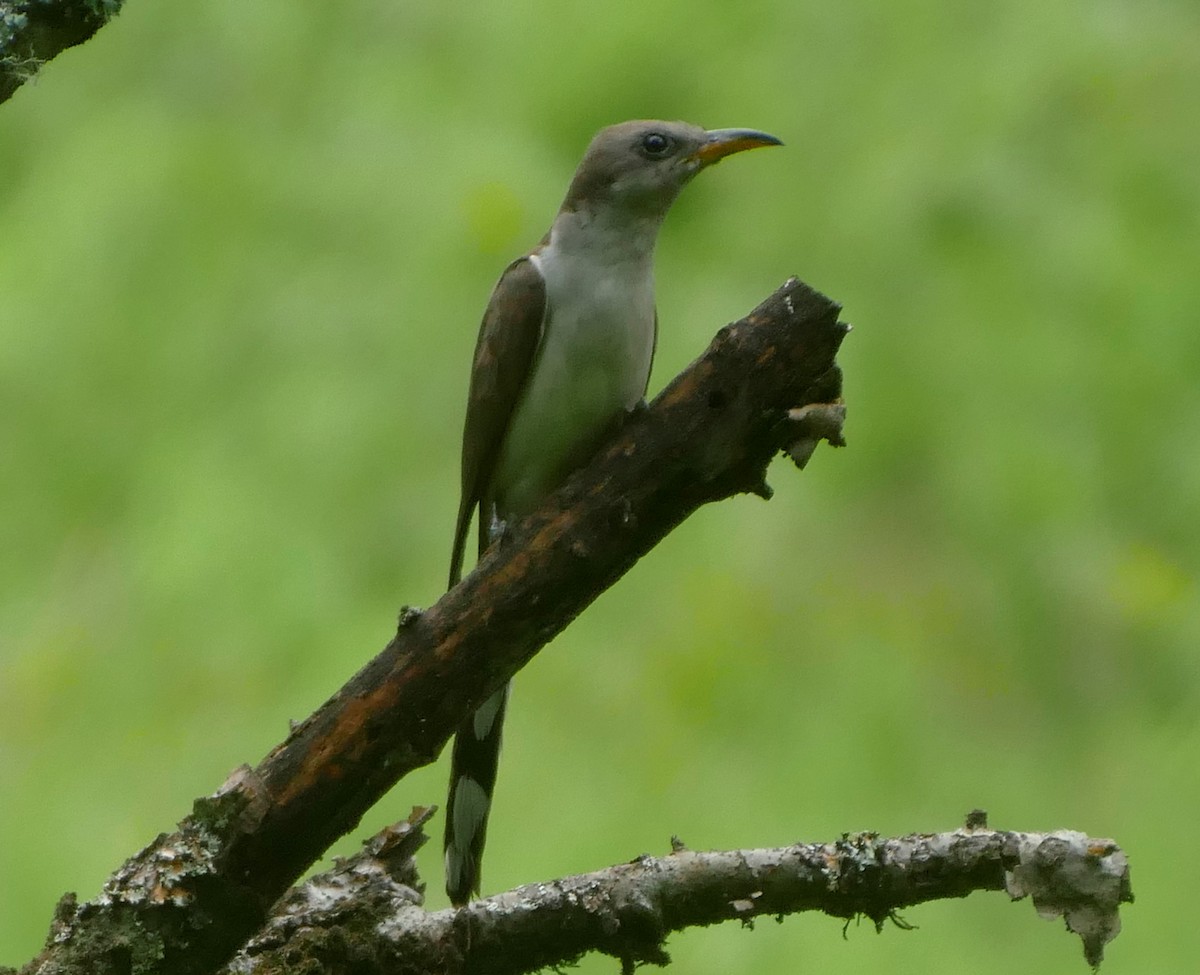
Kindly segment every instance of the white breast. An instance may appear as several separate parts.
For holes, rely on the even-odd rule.
[[[555,237],[533,260],[546,282],[548,315],[534,369],[508,430],[493,481],[497,505],[502,518],[530,510],[575,467],[585,461],[617,419],[641,400],[647,385],[654,349],[655,314],[652,251],[630,255],[622,248],[573,248],[558,246]],[[597,260],[597,254],[618,256],[616,260]]]

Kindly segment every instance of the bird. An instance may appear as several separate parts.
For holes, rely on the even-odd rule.
[[[653,259],[659,228],[680,191],[701,171],[734,152],[782,144],[778,138],[755,129],[712,129],[677,121],[632,120],[604,128],[595,135],[580,162],[549,231],[533,250],[509,264],[496,284],[484,313],[473,356],[462,445],[460,498],[451,553],[449,588],[460,582],[470,526],[478,512],[478,556],[482,556],[509,523],[533,511],[618,428],[624,417],[643,403],[658,338]],[[479,891],[480,871],[509,689],[509,684],[492,695],[458,728],[453,745],[444,837],[446,889],[452,905],[463,906]]]

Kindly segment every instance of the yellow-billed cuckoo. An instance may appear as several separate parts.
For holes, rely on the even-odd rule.
[[[496,286],[484,315],[474,355],[462,450],[462,492],[451,557],[450,586],[460,581],[468,529],[478,506],[480,556],[507,521],[528,513],[596,450],[600,441],[645,395],[656,343],[653,255],[660,224],[681,189],[702,169],[735,152],[780,143],[774,136],[748,129],[705,130],[687,123],[643,120],[621,123],[600,131],[589,145],[548,234],[532,252],[508,265]],[[488,812],[495,779],[508,687],[488,699],[458,731],[454,743],[445,832],[446,886],[452,903],[463,905],[478,888]]]

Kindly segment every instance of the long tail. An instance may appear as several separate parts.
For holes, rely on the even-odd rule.
[[[462,906],[479,890],[481,862],[485,841],[487,823],[496,776],[501,744],[502,729],[510,684],[506,685],[483,704],[459,729],[454,740],[445,824],[445,858],[446,890],[453,905]]]

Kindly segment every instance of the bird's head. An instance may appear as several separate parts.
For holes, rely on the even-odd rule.
[[[725,129],[707,130],[689,123],[654,120],[635,120],[614,125],[600,131],[592,140],[576,172],[563,209],[576,210],[600,203],[618,206],[640,216],[663,216],[683,187],[701,170],[734,153],[754,148],[781,144],[780,140],[763,132],[747,129]]]

